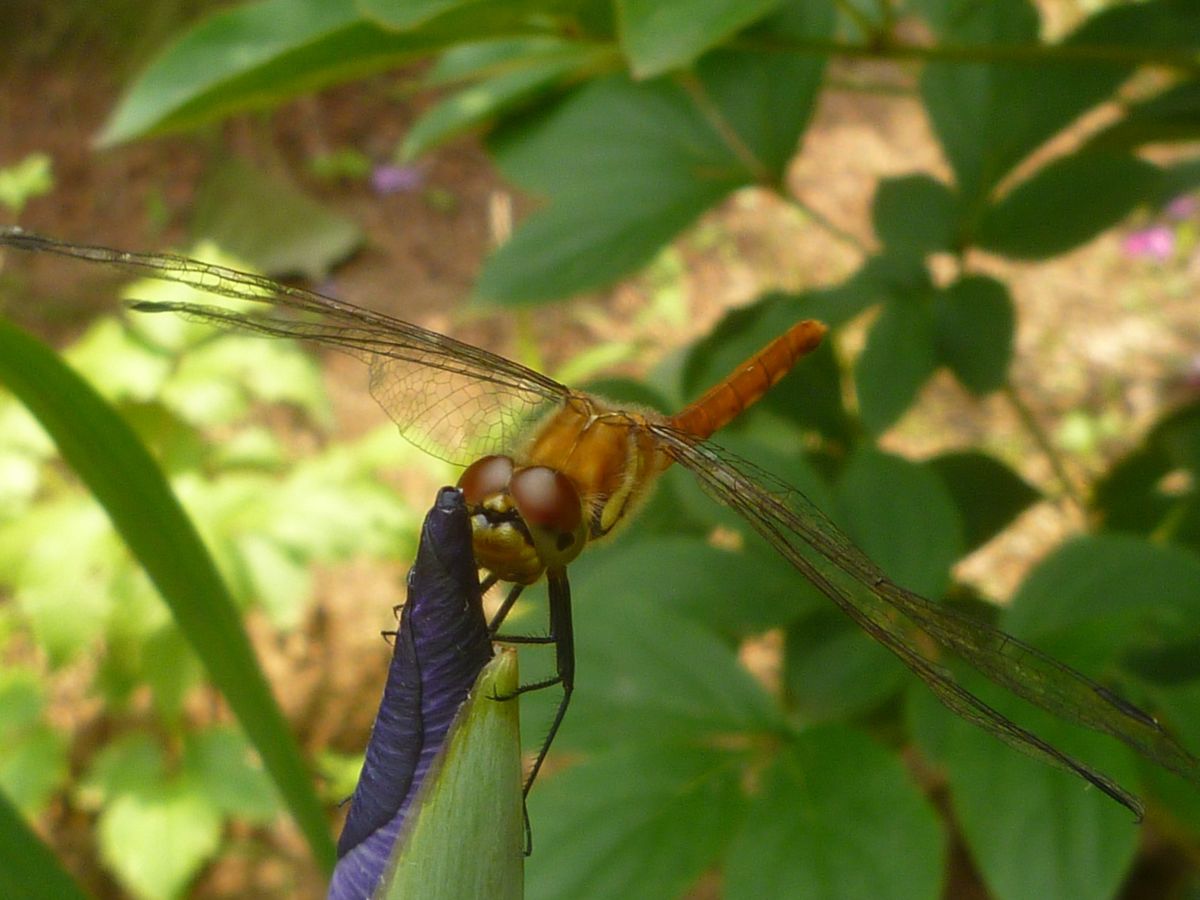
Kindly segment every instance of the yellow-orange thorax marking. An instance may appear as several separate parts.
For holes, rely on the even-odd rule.
[[[574,393],[567,402],[543,424],[520,459],[521,465],[542,465],[563,473],[576,487],[582,500],[590,540],[604,536],[632,511],[652,480],[666,465],[645,427],[648,420],[645,414],[612,410],[593,398]]]

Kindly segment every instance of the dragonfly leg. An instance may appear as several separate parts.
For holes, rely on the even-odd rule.
[[[511,589],[489,623],[488,629],[494,640],[498,639],[496,634],[497,630],[509,613],[524,589],[525,585],[515,584]],[[489,575],[481,584],[481,593],[488,589],[498,581],[498,577]]]

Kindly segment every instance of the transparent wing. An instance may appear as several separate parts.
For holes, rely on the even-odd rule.
[[[0,232],[0,245],[100,262],[137,275],[184,284],[212,294],[264,304],[261,314],[246,314],[215,306],[179,302],[134,304],[134,308],[150,312],[171,311],[215,324],[325,344],[357,356],[369,363],[371,392],[408,440],[433,456],[464,465],[484,454],[511,449],[523,429],[567,398],[569,391],[556,381],[500,356],[398,319],[312,292],[279,284],[266,278],[173,255],[137,253],[63,242],[14,229]]]
[[[985,623],[967,617],[903,589],[887,578],[829,519],[799,492],[735,455],[666,425],[652,423],[649,428],[668,457],[691,471],[710,495],[735,510],[799,571],[832,600],[864,630],[898,656],[954,712],[1024,752],[1078,774],[1142,818],[1141,802],[1108,777],[1066,754],[1015,723],[961,686],[936,660],[936,647],[957,655],[995,683],[1059,717],[1111,735],[1149,759],[1199,784],[1200,764],[1148,715],[1082,674],[1025,643]]]

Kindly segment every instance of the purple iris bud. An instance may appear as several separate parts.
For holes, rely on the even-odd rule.
[[[443,743],[451,723],[492,653],[472,548],[469,517],[460,491],[444,487],[424,522],[418,554],[408,577],[408,599],[402,610],[386,685],[366,752],[364,764],[338,844],[338,860],[328,896],[332,900],[371,897],[385,874],[390,854],[423,778]]]
[[[384,196],[396,193],[413,191],[420,187],[425,179],[422,171],[416,167],[410,166],[400,166],[392,164],[382,164],[375,167],[372,171],[370,181],[372,189],[379,195]]]
[[[1175,235],[1171,229],[1162,225],[1156,225],[1128,234],[1123,241],[1123,252],[1131,258],[1150,259],[1160,262],[1166,261],[1173,255],[1175,247]]]

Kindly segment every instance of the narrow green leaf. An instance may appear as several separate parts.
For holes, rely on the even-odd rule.
[[[701,4],[685,0],[616,0],[621,44],[636,78],[648,78],[688,65],[703,53],[780,5],[781,0],[722,0]]]
[[[1162,172],[1158,167],[1134,156],[1089,153],[1065,157],[1050,164],[1019,185],[983,213],[976,237],[980,247],[1017,259],[1044,259],[1067,251],[1089,240],[1124,218],[1137,206],[1157,198]]]
[[[882,313],[871,327],[866,344],[855,365],[855,381],[861,418],[869,432],[878,435],[895,423],[914,401],[918,392],[936,368],[935,334],[930,306],[924,297],[905,297],[885,301]]]
[[[732,900],[761,900],[765,898],[878,898],[882,900],[933,900],[940,896],[946,851],[936,815],[898,759],[864,736],[845,728],[827,727],[806,731],[762,773],[741,831],[731,847],[725,874],[725,895]]]
[[[616,896],[630,900],[655,900],[680,896],[717,858],[741,817],[745,805],[738,784],[738,755],[717,749],[670,742],[669,738],[654,746],[638,745],[599,755],[539,783],[529,798],[530,817],[535,831],[535,853],[530,862],[527,895],[530,900],[610,900]]]
[[[356,0],[358,6],[364,14],[390,29],[399,31],[414,28],[452,9],[471,5],[475,0]]]
[[[332,865],[333,850],[324,813],[314,793],[307,769],[255,658],[236,609],[194,529],[153,460],[124,421],[46,347],[0,319],[0,379],[28,406],[57,444],[63,456],[103,506],[120,534],[152,579],[258,750],[305,835],[316,858],[324,865]]]
[[[933,321],[938,357],[973,394],[982,395],[998,389],[1005,383],[1012,355],[1015,329],[1015,309],[1005,284],[986,276],[968,275],[936,292],[933,298]]]
[[[518,684],[517,653],[510,651],[498,653],[483,669],[470,696],[457,715],[439,762],[435,762],[422,786],[412,824],[397,841],[392,871],[379,896],[398,899],[419,897],[431,900],[456,900],[473,897],[518,900],[523,896],[524,867],[520,743],[517,703],[496,698],[513,696]]]
[[[944,183],[927,175],[919,174],[883,180],[879,185],[873,201],[872,214],[875,230],[881,241],[890,248],[903,252],[921,255],[938,251],[948,251],[954,248],[957,223],[957,198]]]
[[[997,534],[1022,511],[1041,497],[1040,493],[1011,469],[993,458],[982,453],[967,451],[943,454],[926,463],[941,479],[953,498],[963,526],[964,552],[969,552],[981,546]]]
[[[84,900],[88,896],[62,866],[52,850],[42,842],[12,805],[6,795],[0,792],[0,859],[4,860],[0,868],[0,896],[25,900]]]

